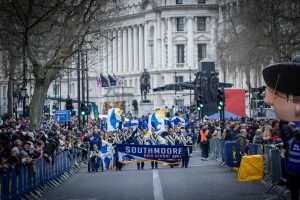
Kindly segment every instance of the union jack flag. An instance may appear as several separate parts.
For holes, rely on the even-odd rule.
[[[116,86],[122,85],[121,84],[121,79],[120,81],[119,77],[117,77],[113,72],[113,78],[114,78],[116,82]]]
[[[102,86],[102,80],[100,76],[97,76],[96,78],[98,87],[101,88]]]

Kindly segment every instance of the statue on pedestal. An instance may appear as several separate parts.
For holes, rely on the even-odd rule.
[[[149,100],[147,100],[147,94],[151,88],[150,81],[150,76],[149,72],[145,68],[144,72],[141,74],[140,79],[140,86],[141,98],[141,102],[149,102]]]

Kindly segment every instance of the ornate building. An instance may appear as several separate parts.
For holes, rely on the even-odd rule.
[[[97,70],[105,75],[115,73],[122,81],[122,85],[118,87],[98,89],[95,84],[92,90],[97,92],[90,92],[91,96],[91,101],[95,101],[101,108],[105,102],[124,102],[126,110],[130,110],[132,100],[140,101],[140,91],[139,78],[145,67],[151,74],[151,89],[176,82],[182,82],[194,80],[194,74],[198,69],[199,62],[205,58],[216,60],[216,51],[219,7],[215,0],[139,0],[130,0],[124,5],[121,16],[115,19],[117,26],[109,32],[107,36],[113,38],[112,40],[106,39],[103,44],[100,50],[100,62]],[[193,97],[189,91],[168,91],[154,92],[151,90],[149,97],[154,104],[154,108],[178,106],[189,106]]]
[[[194,73],[198,70],[199,62],[205,58],[213,60],[217,60],[216,51],[217,42],[218,42],[219,5],[217,0],[129,0],[124,2],[120,15],[114,19],[114,26],[107,34],[107,39],[101,41],[97,49],[82,50],[80,54],[80,64],[88,67],[89,71],[88,74],[89,86],[88,90],[89,102],[95,102],[98,106],[101,114],[108,105],[118,104],[122,103],[125,107],[126,111],[132,111],[132,100],[141,100],[139,78],[145,67],[149,71],[151,78],[151,92],[147,95],[153,104],[153,109],[158,108],[188,106],[192,103],[193,98],[193,91],[185,90],[174,90],[155,92],[152,89],[177,82],[183,82],[194,80]],[[76,70],[67,70],[62,73],[60,78],[52,82],[47,95],[52,98],[52,101],[47,100],[45,104],[52,114],[53,105],[56,104],[58,108],[64,109],[66,103],[53,100],[55,98],[67,99],[69,95],[74,101],[77,100],[77,74]],[[116,74],[120,79],[122,84],[116,87],[102,88],[97,87],[96,76],[102,73],[104,76]],[[4,105],[6,90],[5,85],[1,84],[1,104]],[[69,68],[77,69],[78,59],[76,54]],[[85,97],[85,101],[88,94],[82,94],[82,85],[86,92],[87,85],[85,80],[85,84],[80,83],[80,95]],[[5,106],[2,106],[1,113],[6,112]],[[73,103],[73,104],[77,112],[77,103]]]

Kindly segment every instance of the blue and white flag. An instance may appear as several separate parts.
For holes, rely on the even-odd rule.
[[[185,123],[185,120],[182,118],[178,116],[174,116],[171,120],[171,122],[175,124],[176,125],[178,125],[180,123]]]
[[[111,108],[111,110],[110,108],[108,112],[107,123],[107,130],[108,132],[120,129],[122,126],[121,116],[122,114],[122,110],[118,108]]]
[[[164,132],[165,130],[164,122],[165,116],[165,111],[163,110],[158,110],[156,111],[152,114],[149,115],[148,122],[148,130],[151,130],[153,127],[156,133]]]
[[[113,157],[114,151],[111,143],[109,143],[104,140],[101,142],[103,142],[102,145],[101,150],[103,163],[106,169],[110,169],[111,171],[112,167]]]
[[[131,120],[126,122],[125,122],[123,126],[126,128],[130,127],[137,126],[139,125],[139,121],[137,120]]]
[[[170,128],[172,128],[173,127],[170,119],[166,117],[164,119],[164,124],[168,126]]]
[[[138,121],[138,127],[140,130],[144,130],[144,131],[148,130],[147,122],[146,118],[140,118]]]

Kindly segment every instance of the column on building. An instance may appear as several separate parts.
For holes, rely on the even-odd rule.
[[[194,68],[193,56],[194,54],[194,44],[193,39],[194,41],[193,30],[193,17],[187,17],[187,34],[188,38],[187,47],[187,59],[188,67],[192,69],[193,68]]]
[[[138,72],[138,67],[139,69],[138,62],[139,60],[138,55],[139,57],[138,49],[139,45],[138,47],[138,28],[139,27],[135,26],[133,28],[133,50],[134,54],[133,57],[134,61],[133,62],[134,70],[132,71],[137,72]]]
[[[107,55],[108,59],[108,68],[107,73],[111,73],[112,69],[112,44],[111,40],[108,39],[107,42],[108,40],[107,45],[107,53],[108,57]]]
[[[132,27],[128,27],[128,58],[129,72],[133,72],[133,38]]]
[[[165,24],[163,20],[161,20],[161,69],[164,69],[166,66],[166,53],[165,38]]]
[[[116,73],[118,74],[120,73],[122,68],[123,68],[123,54],[122,43],[123,45],[122,38],[122,31],[120,28],[118,31],[118,51],[117,49],[118,57],[117,68]]]
[[[139,71],[142,72],[145,66],[144,59],[144,37],[143,24],[142,26],[140,23],[138,32],[139,34],[139,39],[138,37],[139,43],[139,51],[138,49],[139,58],[138,63],[139,61]]]
[[[107,52],[108,46],[108,41],[105,37],[104,39],[102,53],[102,54],[103,70],[102,70],[104,74],[106,74],[108,70],[108,56]]]
[[[172,35],[173,28],[172,24],[173,20],[172,18],[168,18],[168,30],[167,28],[168,32],[167,34],[168,42],[168,68],[170,69],[174,68],[173,47],[173,33]]]
[[[113,47],[112,53],[113,51],[112,56],[112,64],[113,68],[112,69],[112,73],[116,73],[117,69],[117,62],[118,64],[117,60],[118,62],[117,57],[117,51],[118,53],[117,49],[118,45],[117,47],[118,38],[117,40],[117,33],[115,29],[113,32],[113,39],[112,43],[113,43],[112,49]]]
[[[128,43],[127,30],[126,26],[123,30],[123,60],[122,73],[124,73],[128,72],[128,53],[127,48],[128,50],[128,45],[127,45]]]
[[[160,32],[161,26],[161,21],[160,17],[158,17],[154,27],[154,67],[157,71],[160,67],[161,63],[161,55],[160,57],[161,51],[160,41],[161,35],[160,37],[161,31]]]
[[[144,53],[145,57],[144,55],[145,68],[148,68],[149,66],[149,59],[148,52],[149,46],[148,48],[149,44],[149,38],[148,40],[149,32],[149,26],[148,22],[145,22],[144,29]]]

